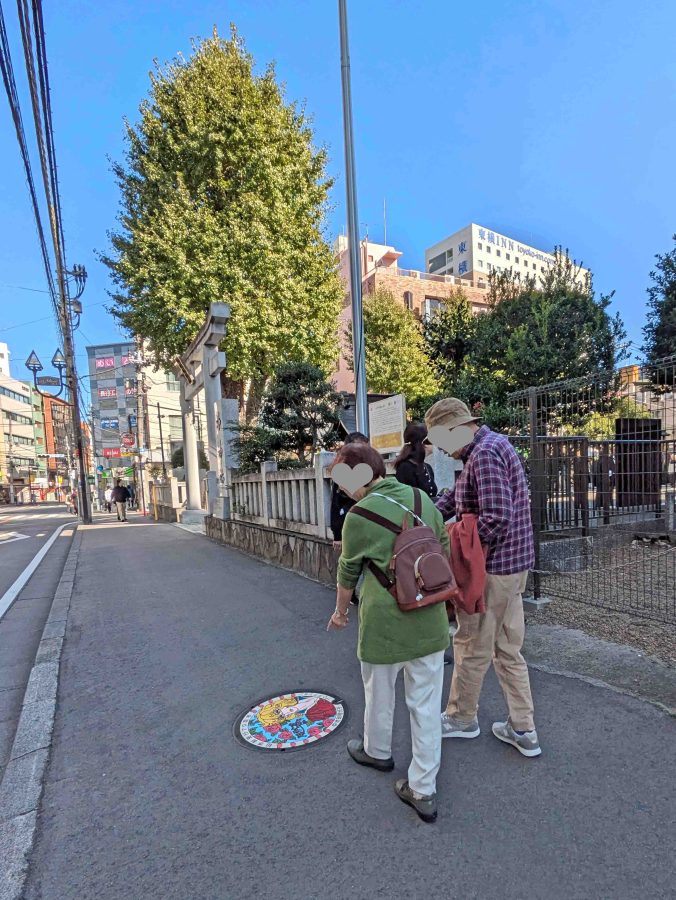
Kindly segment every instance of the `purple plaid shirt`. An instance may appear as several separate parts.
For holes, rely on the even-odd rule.
[[[445,520],[466,513],[478,514],[478,531],[481,542],[488,548],[486,566],[487,572],[494,574],[512,574],[531,569],[534,564],[534,550],[528,486],[520,458],[507,438],[491,431],[485,424],[477,431],[473,441],[462,454],[464,468],[458,476],[454,489],[439,497],[436,504]]]

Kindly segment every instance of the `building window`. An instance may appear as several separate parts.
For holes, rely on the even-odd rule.
[[[519,258],[517,257],[515,257],[515,264],[519,265]]]
[[[405,291],[403,296],[404,300],[404,306],[409,310],[413,310],[413,293],[410,291]]]
[[[533,262],[532,267],[535,271],[537,268],[537,267],[536,263],[534,263]]]
[[[478,266],[479,268],[483,268],[483,262],[482,260],[478,260]]]
[[[34,440],[32,438],[28,438],[18,435],[13,434],[11,435],[6,432],[5,435],[8,444],[12,443],[27,446],[31,446],[34,444]]]
[[[438,298],[430,297],[425,297],[424,306],[424,314],[425,318],[429,319],[438,311],[442,304],[442,300]]]
[[[496,254],[497,256],[501,256],[501,251],[500,249],[496,249]]]
[[[447,270],[447,274],[452,275],[454,274],[454,266],[449,266],[451,267]]]
[[[176,392],[180,391],[180,383],[173,372],[168,371],[165,373],[166,379],[166,387],[167,391],[172,392]]]
[[[372,255],[369,255],[368,258],[368,262],[373,262],[374,258]]]
[[[541,266],[541,272],[543,272],[544,274],[545,268],[544,266],[543,266]]]
[[[510,260],[510,254],[508,253],[506,253],[506,259],[509,260]]]
[[[487,245],[486,248],[486,252],[490,254],[492,252],[491,247]]]
[[[25,396],[3,386],[0,386],[0,394],[4,395],[11,399],[24,403],[31,406],[30,396]]]
[[[480,243],[479,241],[477,245],[478,249],[479,250],[483,250],[481,241]]]
[[[429,260],[428,267],[428,272],[435,272],[446,267],[446,251],[436,256]]]
[[[447,252],[447,260],[449,261],[453,260],[453,248],[451,247]]]

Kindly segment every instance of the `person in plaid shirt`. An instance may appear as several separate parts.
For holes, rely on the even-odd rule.
[[[424,416],[428,431],[437,425],[451,429],[467,426],[474,434],[472,442],[452,454],[465,464],[453,489],[437,498],[436,504],[445,521],[469,513],[476,514],[479,537],[486,553],[485,614],[470,615],[457,609],[458,629],[453,640],[455,663],[447,707],[442,716],[442,735],[451,738],[475,738],[480,734],[477,716],[480,693],[485,675],[492,661],[509,709],[508,721],[492,723],[493,734],[528,757],[539,756],[541,751],[534,723],[534,711],[527,667],[521,652],[524,636],[523,594],[529,569],[534,566],[534,548],[528,486],[520,458],[507,438],[492,431],[485,425],[479,426],[466,405],[456,398],[446,398],[435,403]]]

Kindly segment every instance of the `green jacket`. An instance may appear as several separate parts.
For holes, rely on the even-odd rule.
[[[338,584],[353,590],[363,570],[365,576],[360,596],[358,657],[361,661],[374,664],[393,664],[415,659],[446,649],[449,645],[448,621],[444,603],[409,612],[402,612],[394,599],[379,583],[366,566],[368,559],[386,573],[392,556],[395,535],[386,529],[351,512],[346,515],[342,536],[342,552],[338,565]],[[412,510],[413,505],[413,489],[391,477],[386,477],[377,483],[357,505],[373,511],[399,525],[405,516],[404,511],[383,497],[392,498]],[[449,553],[449,540],[440,514],[429,497],[422,491],[422,519],[433,528],[445,552]],[[375,491],[385,497],[374,496]]]

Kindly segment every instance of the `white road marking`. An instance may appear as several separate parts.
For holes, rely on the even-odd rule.
[[[0,535],[0,546],[16,541],[25,539],[29,539],[30,536],[22,534],[15,532],[9,532],[5,535]],[[37,535],[39,536],[45,536],[44,535]]]
[[[0,621],[4,615],[13,603],[18,595],[26,584],[64,528],[72,523],[67,522],[58,527],[37,553],[15,581],[0,599]]]

